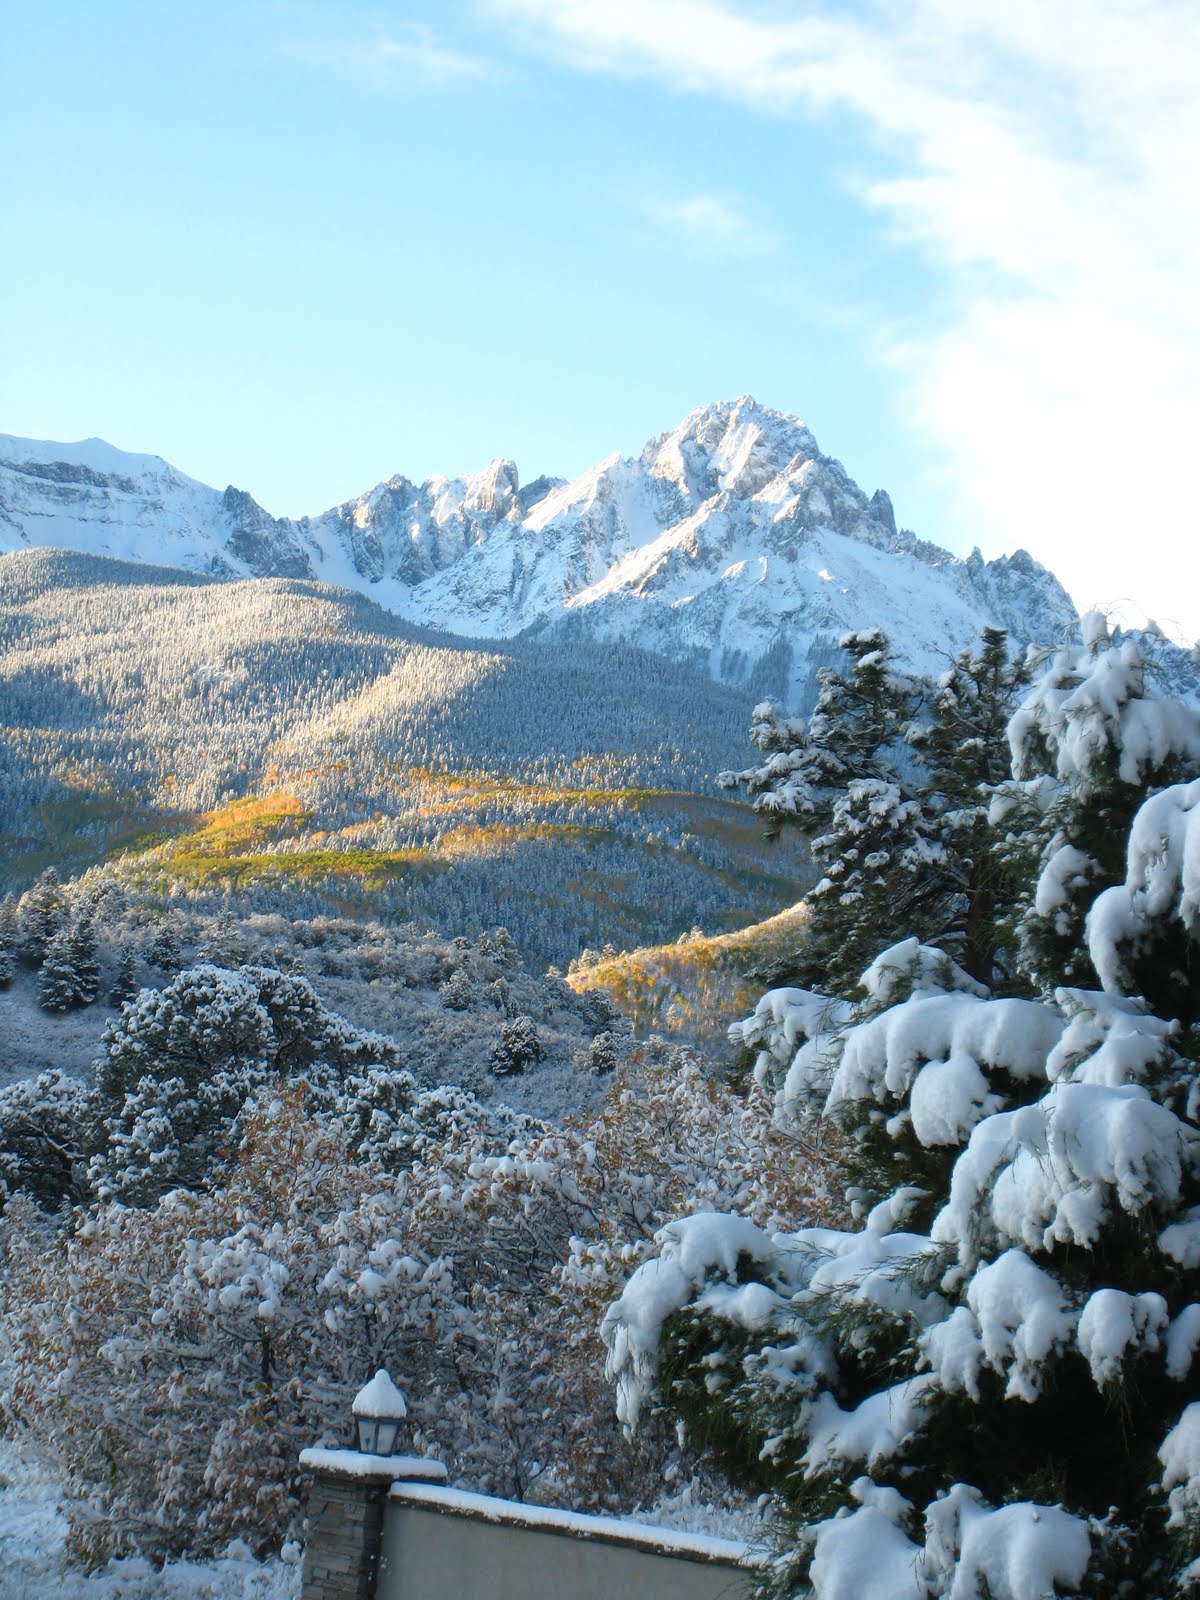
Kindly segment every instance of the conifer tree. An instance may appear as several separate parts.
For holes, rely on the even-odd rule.
[[[68,943],[75,974],[80,1003],[86,1005],[93,1003],[99,994],[100,984],[100,967],[97,959],[98,941],[93,919],[90,913],[84,912],[72,926],[68,936]]]
[[[135,997],[140,987],[137,981],[137,953],[132,945],[126,945],[122,950],[108,998],[110,1005],[119,1008]]]
[[[611,1032],[605,1031],[595,1035],[590,1044],[588,1055],[588,1063],[590,1070],[600,1075],[607,1075],[615,1072],[619,1064],[615,1041]]]
[[[848,674],[824,670],[817,707],[808,721],[786,718],[770,703],[756,708],[750,737],[768,759],[743,773],[722,775],[723,782],[745,782],[772,829],[793,822],[809,841],[810,856],[822,876],[806,897],[809,913],[802,946],[779,976],[844,991],[888,941],[884,929],[900,926],[949,953],[977,978],[991,982],[997,960],[996,916],[1006,902],[1006,875],[990,848],[989,804],[994,786],[1009,776],[1005,729],[1017,694],[1028,681],[1026,666],[1009,662],[1004,631],[989,629],[977,652],[965,651],[936,685],[918,683],[891,668],[886,637],[877,631],[852,635],[841,642],[853,659]]]
[[[21,933],[16,901],[13,895],[9,892],[0,903],[0,988],[7,988],[13,980],[20,951]]]
[[[1094,880],[1060,870],[1065,839],[1034,862],[1084,943],[1092,987],[1059,986],[1053,998],[997,997],[937,950],[904,938],[876,958],[852,994],[775,990],[735,1032],[758,1052],[757,1077],[775,1088],[782,1118],[818,1105],[858,1142],[853,1226],[772,1232],[733,1215],[698,1214],[667,1226],[607,1317],[604,1331],[621,1414],[631,1426],[650,1405],[674,1414],[698,1444],[743,1481],[773,1493],[792,1520],[791,1545],[770,1572],[779,1592],[822,1600],[958,1600],[964,1596],[1173,1599],[1194,1593],[1200,1562],[1200,1349],[1200,1034],[1195,1026],[1200,937],[1200,712],[1149,693],[1136,641],[1097,649],[1092,628],[1087,662],[1059,660],[1015,715],[1010,731],[1021,783],[1045,783],[1021,764],[1023,750],[1042,748],[1086,822],[1092,800],[1115,806],[1112,778],[1140,792],[1124,829],[1123,870],[1097,895]],[[1039,972],[1019,975],[1034,991],[1049,989],[1047,946],[1028,940]]]
[[[0,902],[0,954],[5,954],[15,959],[19,953],[21,941],[21,928],[16,899],[10,891]]]
[[[439,988],[439,996],[446,1007],[453,1010],[466,1010],[471,1007],[476,997],[476,987],[466,969],[460,966],[453,971],[450,976]]]
[[[1156,698],[1147,639],[1112,635],[1103,617],[1093,612],[1083,619],[1080,642],[1059,651],[1011,726],[1012,781],[998,790],[991,808],[1001,839],[1002,869],[1016,874],[1020,887],[1008,912],[1008,933],[1019,947],[1021,968],[1044,993],[1063,983],[1093,985],[1096,979],[1085,936],[1085,919],[1095,895],[1124,878],[1126,841],[1132,819],[1150,789],[1162,788],[1190,776],[1200,755],[1187,705]],[[1147,710],[1150,705],[1172,721],[1168,737]]]
[[[878,947],[879,918],[895,911],[899,899],[916,918],[937,846],[911,779],[905,736],[919,705],[919,686],[891,666],[887,637],[876,629],[843,636],[838,645],[852,658],[848,671],[822,670],[818,702],[809,720],[788,718],[770,701],[755,708],[750,738],[767,760],[743,772],[721,774],[723,784],[745,783],[773,833],[788,822],[798,827],[808,841],[811,858],[822,876],[807,897],[810,914],[804,942],[788,975],[803,983],[822,981],[838,986],[853,980]]]
[[[493,958],[500,967],[511,969],[519,965],[519,953],[518,948],[507,927],[500,926],[494,929],[491,937]]]
[[[97,940],[90,917],[85,915],[69,928],[54,935],[45,948],[40,975],[40,1003],[43,1009],[52,1012],[64,1012],[93,1003],[99,991],[99,966],[96,958]]]
[[[199,959],[204,962],[231,969],[240,965],[245,960],[245,946],[241,934],[229,912],[225,909],[219,916],[210,929],[198,952]],[[171,970],[172,962],[168,961],[165,965],[167,970]],[[178,951],[173,960],[178,962]]]
[[[178,969],[181,958],[181,947],[177,928],[171,921],[167,920],[160,925],[158,932],[146,951],[146,957],[149,963],[165,973],[174,973]]]
[[[22,956],[26,963],[35,968],[40,966],[51,941],[63,928],[67,916],[65,899],[58,874],[53,867],[47,867],[39,877],[33,887],[22,896],[18,904],[23,938]]]
[[[507,979],[498,976],[488,987],[487,994],[489,1000],[495,1009],[506,1016],[510,1014],[512,1006],[511,989]]]
[[[163,990],[145,990],[107,1026],[97,1080],[102,1131],[93,1167],[95,1180],[128,1202],[144,1205],[178,1184],[203,1188],[223,1154],[242,1106],[259,1088],[304,1076],[313,1106],[333,1104],[343,1082],[373,1066],[399,1068],[397,1046],[381,1036],[359,1030],[325,1007],[306,979],[257,966],[232,971],[203,965],[183,971]]]
[[[502,1024],[499,1037],[489,1058],[489,1068],[496,1077],[522,1074],[543,1057],[544,1049],[532,1019],[527,1015],[519,1015]]]
[[[975,979],[987,984],[1011,974],[1011,955],[1002,955],[999,922],[1018,892],[1019,880],[997,852],[989,811],[997,788],[1009,778],[1011,761],[1006,729],[1019,695],[1029,685],[1031,668],[1027,660],[1011,661],[1003,629],[984,629],[978,652],[964,650],[931,694],[928,721],[911,729],[907,741],[920,761],[924,806],[940,849],[935,870],[945,902],[940,922],[920,931],[927,940],[948,951]]]
[[[0,1089],[0,1176],[9,1191],[25,1190],[47,1209],[57,1208],[65,1198],[77,1203],[86,1193],[86,1144],[94,1113],[94,1093],[88,1085],[56,1069],[33,1078],[18,1079]]]

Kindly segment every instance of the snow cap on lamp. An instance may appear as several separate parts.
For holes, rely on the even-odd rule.
[[[404,1396],[385,1370],[381,1368],[356,1396],[352,1404],[352,1412],[356,1422],[359,1451],[365,1454],[387,1456],[395,1453],[401,1424],[408,1413]]]

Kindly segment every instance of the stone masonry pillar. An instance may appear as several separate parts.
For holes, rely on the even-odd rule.
[[[370,1456],[355,1450],[309,1449],[302,1452],[300,1462],[314,1474],[309,1509],[309,1531],[303,1560],[301,1600],[375,1600],[385,1510],[391,1486],[396,1480],[441,1483],[447,1476],[444,1466],[435,1460],[406,1456]]]

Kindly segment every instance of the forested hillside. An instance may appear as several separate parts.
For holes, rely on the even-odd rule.
[[[719,796],[712,775],[743,752],[750,700],[658,657],[616,645],[517,641],[487,647],[417,630],[355,594],[296,579],[231,583],[67,553],[36,552],[0,558],[0,811],[3,885],[20,891],[47,865],[73,870],[122,853],[121,875],[145,893],[213,910],[232,892],[247,909],[305,914],[354,909],[459,931],[504,924],[533,957],[565,964],[587,943],[628,945],[676,935],[697,921],[710,928],[737,925],[793,899],[803,860],[797,851],[765,849],[749,809]]]
[[[567,971],[567,981],[580,993],[606,994],[640,1037],[658,1033],[702,1050],[714,1064],[727,1065],[734,1054],[728,1039],[729,1020],[755,999],[767,974],[793,959],[796,946],[803,941],[807,908],[801,902],[764,921],[730,933],[709,935],[697,926],[667,944],[622,951],[612,947],[584,949]]]

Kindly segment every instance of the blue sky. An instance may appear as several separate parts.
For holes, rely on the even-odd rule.
[[[1193,636],[1200,631],[1191,459],[1200,413],[1196,82],[1200,20],[1193,5],[1117,0],[847,6],[696,0],[445,0],[439,5],[204,0],[6,1],[0,8],[0,203],[10,240],[0,257],[0,429],[45,438],[103,437],[124,448],[158,452],[204,482],[239,484],[276,513],[314,512],[396,471],[417,478],[512,456],[524,475],[571,474],[616,449],[628,454],[700,403],[744,393],[801,416],[867,491],[886,486],[902,522],[958,551],[1027,548],[1058,571],[1081,604],[1132,601]]]

